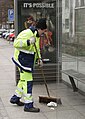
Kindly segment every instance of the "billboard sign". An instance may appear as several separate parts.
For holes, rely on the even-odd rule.
[[[18,27],[17,26],[18,29],[18,33],[27,28],[26,25],[26,20],[28,23],[27,18],[28,20],[29,16],[31,16],[35,19],[36,23],[40,18],[46,18],[47,27],[47,31],[46,34],[43,35],[42,33],[42,36],[40,38],[40,48],[43,61],[45,61],[47,63],[55,63],[56,61],[56,38],[57,40],[56,35],[56,0],[52,1],[50,0],[49,2],[49,0],[45,2],[44,0],[43,1],[41,0],[33,1],[35,0],[31,1],[33,0],[27,0],[29,1],[25,0],[21,1],[22,0],[18,0],[17,6],[16,7],[18,6],[18,8],[16,8],[16,14],[18,16],[15,16],[15,19],[19,19],[16,21],[18,21],[17,25]]]

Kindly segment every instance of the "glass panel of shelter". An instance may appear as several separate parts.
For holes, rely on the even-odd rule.
[[[64,4],[65,1],[63,0],[62,9],[62,70],[65,70],[72,69],[84,74],[85,74],[85,1],[81,0],[77,0],[73,1],[69,0],[70,2],[68,9],[69,10],[65,10],[65,4],[64,6],[65,2]],[[67,28],[67,22],[64,21],[68,21],[65,19],[69,19],[69,23]],[[76,82],[79,84],[76,86],[80,86],[80,83]],[[74,7],[71,7],[72,6]]]

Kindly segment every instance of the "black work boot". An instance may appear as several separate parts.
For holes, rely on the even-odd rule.
[[[38,108],[33,107],[33,103],[27,103],[29,104],[25,104],[24,109],[24,111],[29,112],[36,112],[34,113],[40,112],[40,109]]]
[[[11,103],[13,104],[17,104],[19,106],[24,106],[24,103],[20,101],[20,98],[15,95],[14,94],[10,100]]]

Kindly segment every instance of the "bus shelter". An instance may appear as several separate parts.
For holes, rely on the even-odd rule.
[[[46,78],[48,81],[52,81],[58,79],[59,76],[60,78],[61,61],[60,63],[61,55],[60,50],[61,38],[62,36],[60,35],[62,30],[61,29],[62,23],[61,25],[62,19],[62,15],[60,13],[62,9],[61,4],[60,5],[61,1],[60,2],[55,0],[15,0],[14,4],[15,12],[15,31],[16,37],[22,30],[26,29],[26,22],[30,15],[31,16],[33,17],[35,21],[39,20],[41,18],[46,18],[48,34],[48,37],[42,36],[40,41],[40,45],[41,53],[44,64],[43,68],[44,74]],[[34,78],[34,81],[42,81],[42,76],[39,71],[39,69],[36,64],[36,66],[33,74]],[[19,78],[19,74],[16,66],[16,80],[20,79]]]

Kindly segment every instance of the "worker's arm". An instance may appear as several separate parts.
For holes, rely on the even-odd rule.
[[[30,30],[25,30],[21,32],[17,37],[14,42],[14,47],[17,48],[25,48],[29,46],[31,46],[29,45],[35,43],[36,39],[35,38]]]

